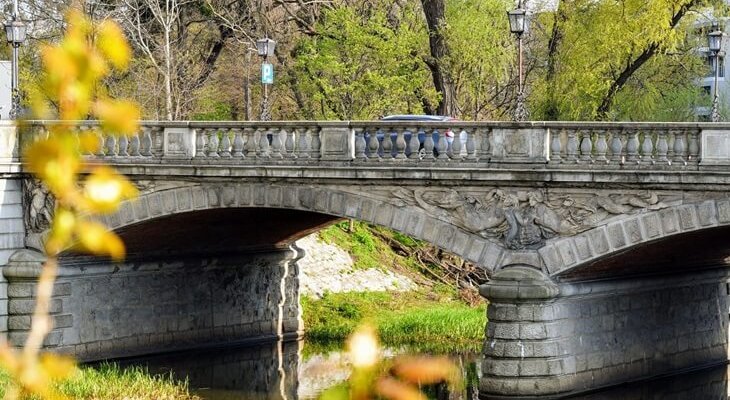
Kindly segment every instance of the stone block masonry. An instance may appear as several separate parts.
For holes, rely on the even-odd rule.
[[[54,329],[45,341],[47,347],[58,352],[72,354],[82,361],[121,357],[193,348],[209,345],[297,338],[302,330],[299,314],[297,250],[273,250],[266,252],[224,256],[175,259],[111,264],[62,260],[60,273],[55,287],[51,310],[54,321]],[[35,289],[40,263],[10,261],[4,272],[9,281],[10,339],[13,344],[22,343],[27,338],[34,301]]]
[[[5,265],[11,255],[16,251],[25,247],[25,229],[23,219],[22,192],[20,179],[0,179],[0,265]],[[0,333],[7,331],[7,316],[8,312],[7,289],[7,282],[4,277],[0,276]]]
[[[527,272],[528,276],[510,280],[503,278],[511,268],[506,268],[481,290],[490,300],[488,311],[489,322],[486,332],[481,390],[485,398],[501,395],[554,395],[580,392],[642,378],[723,363],[727,360],[729,272],[721,270],[697,272],[691,275],[559,284],[546,280],[540,285],[539,271]]]

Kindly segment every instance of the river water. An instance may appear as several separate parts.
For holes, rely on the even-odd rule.
[[[177,379],[187,379],[192,390],[206,400],[260,399],[276,399],[303,400],[316,398],[323,390],[347,379],[349,372],[343,352],[320,353],[301,342],[263,344],[255,347],[211,349],[170,354],[124,361],[123,365],[144,365],[153,373],[173,374]],[[728,367],[724,366],[644,382],[627,384],[599,392],[575,396],[570,398],[595,400],[622,399],[638,400],[651,399],[728,399]],[[476,400],[478,396],[479,358],[477,354],[452,355],[454,361],[461,369],[466,385],[457,393],[449,393],[446,388],[436,388],[428,392],[430,398],[447,400]],[[389,355],[402,352],[390,350]]]

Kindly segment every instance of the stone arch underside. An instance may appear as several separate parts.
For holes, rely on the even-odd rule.
[[[548,242],[539,252],[549,275],[560,280],[590,279],[661,273],[685,272],[697,269],[722,267],[730,265],[730,199],[717,199],[676,205],[657,210],[624,215],[608,220],[601,225],[574,236],[557,238]]]
[[[486,268],[488,273],[501,257],[504,250],[489,240],[472,233],[417,208],[405,209],[368,195],[368,187],[355,189],[323,186],[242,183],[238,184],[191,184],[159,190],[143,191],[140,197],[134,201],[124,203],[116,213],[102,217],[102,221],[121,235],[132,255],[160,249],[156,243],[180,244],[191,250],[196,243],[205,243],[205,250],[226,249],[251,249],[271,247],[285,248],[296,240],[341,218],[350,218],[383,226],[428,242]],[[179,235],[170,230],[174,227],[184,227]],[[199,228],[199,233],[190,233]]]

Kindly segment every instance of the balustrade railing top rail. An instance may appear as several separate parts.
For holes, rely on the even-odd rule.
[[[715,165],[730,165],[730,123],[608,122],[473,122],[459,121],[437,122],[409,121],[272,121],[268,122],[208,121],[142,121],[140,132],[129,136],[101,136],[95,128],[99,125],[94,121],[81,121],[73,124],[79,132],[90,131],[100,135],[100,148],[87,156],[104,158],[111,162],[128,163],[173,163],[182,161],[206,164],[299,164],[303,165],[340,163],[359,164],[447,167],[466,167],[472,164],[511,167],[539,164],[551,168],[684,169]],[[21,143],[48,132],[48,128],[59,121],[25,121],[21,126]]]

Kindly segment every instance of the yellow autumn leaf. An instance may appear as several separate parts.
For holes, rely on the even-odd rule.
[[[117,261],[123,260],[125,253],[124,244],[118,236],[101,223],[86,220],[82,220],[76,224],[75,235],[78,243],[73,247],[97,255],[102,256],[106,255]]]
[[[385,377],[378,380],[375,385],[375,391],[381,396],[388,399],[397,400],[427,400],[426,396],[414,386],[405,383],[389,377]]]
[[[458,370],[451,360],[445,357],[428,357],[422,356],[420,357],[403,357],[398,359],[392,369],[393,374],[403,380],[417,384],[433,384],[443,382],[447,382],[454,384],[458,382],[459,378]]]
[[[51,256],[55,256],[70,246],[76,223],[76,217],[73,211],[60,207],[56,209],[49,235],[45,243],[45,249],[47,254]]]
[[[88,131],[79,134],[78,137],[79,143],[79,147],[82,154],[92,153],[96,153],[102,145],[100,136],[96,132],[92,131]]]
[[[28,166],[29,170],[43,180],[46,185],[56,197],[63,197],[75,189],[75,178],[81,167],[81,162],[79,156],[69,149],[69,143],[61,140],[57,137],[52,136],[48,138],[40,140],[30,145],[25,151],[24,157]]]
[[[57,380],[67,378],[76,371],[76,365],[73,358],[50,353],[44,353],[40,355],[40,367],[51,380]]]
[[[349,338],[347,344],[347,348],[350,360],[355,368],[367,368],[376,364],[379,358],[380,354],[379,346],[375,331],[371,326],[365,325],[357,329]]]
[[[137,133],[139,127],[140,111],[136,104],[130,101],[122,100],[100,100],[95,103],[94,110],[95,115],[99,118],[103,130],[109,133],[119,135],[131,135]]]
[[[130,183],[126,178],[107,166],[100,166],[93,171],[87,178],[84,183],[84,206],[89,211],[97,213],[108,213],[113,212],[118,208],[121,201],[136,197],[138,192],[135,186]]]
[[[100,51],[109,61],[115,68],[122,70],[127,68],[131,55],[131,49],[127,42],[121,29],[117,24],[109,20],[105,20],[100,25],[98,29],[98,37],[97,44]]]

